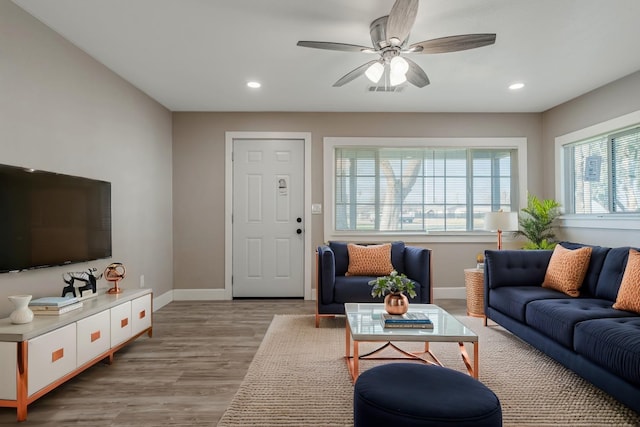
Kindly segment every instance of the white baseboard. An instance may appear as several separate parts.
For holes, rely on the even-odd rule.
[[[174,289],[154,298],[153,306],[155,311],[163,307],[173,301],[187,301],[200,300],[205,301],[224,300],[228,300],[224,289]],[[434,299],[466,299],[466,287],[437,287],[433,289]],[[311,299],[315,300],[315,293]]]
[[[174,300],[173,294],[175,290],[170,290],[161,295],[157,296],[153,298],[153,310],[154,312],[158,310],[168,304]]]
[[[466,287],[435,287],[433,290],[433,295],[434,299],[466,299]]]
[[[228,300],[226,293],[224,289],[173,289],[173,300],[176,301],[204,300]]]

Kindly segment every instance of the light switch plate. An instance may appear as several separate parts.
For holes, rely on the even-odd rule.
[[[322,204],[316,203],[317,204],[312,204],[311,209],[312,214],[322,214]]]

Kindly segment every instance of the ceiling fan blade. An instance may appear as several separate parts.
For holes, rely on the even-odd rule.
[[[407,38],[416,18],[419,1],[417,0],[396,0],[387,19],[386,36],[387,42],[392,45],[400,46]],[[391,41],[394,39],[395,43]]]
[[[421,67],[413,61],[405,57],[405,59],[409,65],[409,69],[406,74],[407,81],[408,81],[415,86],[421,88],[429,84],[430,82],[427,75]]]
[[[376,60],[372,60],[358,67],[345,75],[333,84],[333,87],[340,87],[347,83],[348,83],[360,76],[364,74],[369,67],[373,64],[380,61]]]
[[[329,42],[313,41],[298,41],[297,46],[320,49],[321,49],[350,52],[374,52],[373,48],[364,46],[348,44],[340,43]]]
[[[453,52],[477,48],[489,45],[494,44],[496,39],[496,34],[469,34],[465,35],[461,35],[445,37],[429,40],[413,44],[408,49],[409,52],[429,54]]]

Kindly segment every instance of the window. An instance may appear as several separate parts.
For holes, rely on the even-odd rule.
[[[500,210],[517,211],[520,192],[518,177],[519,156],[524,151],[513,145],[490,148],[483,146],[467,146],[471,141],[463,139],[457,143],[443,144],[443,140],[438,140],[440,146],[429,146],[431,141],[410,139],[411,145],[401,138],[394,140],[358,139],[357,144],[344,144],[353,140],[349,138],[325,138],[325,160],[332,160],[331,185],[335,190],[331,205],[333,209],[333,229],[337,232],[417,232],[465,232],[483,229],[485,212]],[[483,145],[491,142],[482,139]]]
[[[566,213],[583,214],[640,213],[640,126],[622,131],[596,137],[563,146],[565,167],[565,209]]]

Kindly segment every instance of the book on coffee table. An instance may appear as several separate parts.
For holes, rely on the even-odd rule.
[[[433,329],[433,324],[426,314],[419,312],[409,312],[402,315],[394,315],[382,312],[381,319],[384,328],[410,328]]]

